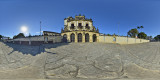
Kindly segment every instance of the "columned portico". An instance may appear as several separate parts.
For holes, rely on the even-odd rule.
[[[72,32],[61,33],[62,36],[66,35],[67,37],[67,41],[70,42],[93,42],[93,38],[94,40],[93,35],[97,36],[96,37],[94,42],[98,42],[98,39],[99,33],[90,32],[82,31],[74,31]],[[73,38],[74,38],[74,39],[73,40]]]

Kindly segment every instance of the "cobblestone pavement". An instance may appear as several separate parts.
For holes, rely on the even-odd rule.
[[[153,42],[153,43],[132,44],[128,45],[111,44],[107,43],[65,43],[49,44],[45,44],[38,46],[27,46],[8,43],[4,43],[0,42],[0,79],[45,79],[64,80],[62,79],[69,80],[79,80],[83,79],[90,80],[96,80],[100,79],[105,80],[136,80],[140,79],[151,80],[154,78],[154,80],[160,78],[160,43]]]

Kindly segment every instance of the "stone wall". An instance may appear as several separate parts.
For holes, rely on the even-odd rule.
[[[15,43],[16,44],[29,45],[36,45],[34,46],[46,43],[57,43],[62,42],[62,37],[60,36],[39,36],[37,37],[31,37],[23,38],[19,38],[12,40],[8,40],[7,42]],[[45,38],[47,38],[47,41],[45,41]]]
[[[99,36],[99,42],[110,43],[114,43],[125,44],[129,44],[142,43],[149,42],[151,41],[143,39],[135,38],[124,37],[112,36]],[[114,40],[115,37],[115,42]]]

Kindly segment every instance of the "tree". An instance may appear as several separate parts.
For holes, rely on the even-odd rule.
[[[137,25],[137,29],[140,29],[139,25],[138,27]]]
[[[147,38],[147,34],[143,33],[145,32],[141,32],[138,34],[138,38],[146,39]]]
[[[145,39],[152,40],[153,39],[152,36],[147,36],[147,38]]]
[[[137,26],[137,29],[141,29],[145,27],[142,26]]]
[[[157,36],[153,38],[157,41],[159,41],[160,39],[160,35],[157,35]]]
[[[142,26],[140,26],[140,28],[145,28]]]
[[[137,29],[141,29],[145,27],[142,26],[137,26]],[[140,34],[139,38],[142,38]],[[141,30],[141,32],[142,32],[142,31]]]
[[[19,33],[19,34],[14,36],[13,39],[20,38],[24,38],[25,37],[23,33]]]
[[[0,40],[1,40],[3,36],[1,34],[0,36]]]
[[[128,35],[133,38],[135,38],[137,35],[139,33],[137,29],[135,28],[136,29],[132,29],[128,31]]]
[[[111,34],[106,34],[107,36],[111,36]]]

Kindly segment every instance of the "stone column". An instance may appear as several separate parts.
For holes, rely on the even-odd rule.
[[[70,34],[67,34],[67,42],[71,42],[70,39]]]
[[[78,42],[78,36],[76,32],[75,35],[75,42]]]
[[[71,21],[68,26],[68,29],[70,32],[71,28],[70,30],[71,25]]]
[[[85,42],[85,33],[83,33],[82,36],[82,42]]]
[[[83,30],[85,30],[86,24],[84,20],[83,25]]]
[[[93,42],[93,34],[89,34],[89,39],[90,37],[89,42]]]
[[[76,30],[78,30],[78,21],[76,21]]]

